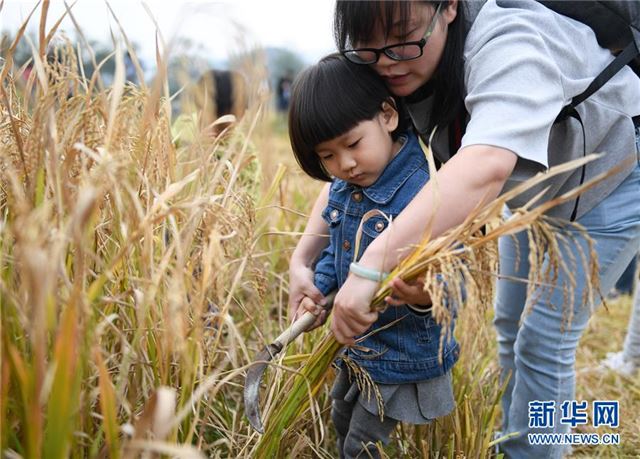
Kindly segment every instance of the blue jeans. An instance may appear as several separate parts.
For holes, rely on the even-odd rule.
[[[575,359],[576,349],[593,309],[583,304],[582,296],[585,283],[583,263],[579,261],[580,251],[588,255],[587,243],[577,235],[577,240],[567,241],[568,245],[560,249],[562,259],[569,263],[577,258],[576,266],[570,268],[576,282],[573,298],[564,298],[562,285],[568,282],[566,272],[559,272],[553,286],[538,286],[531,297],[527,299],[527,284],[505,279],[498,280],[494,324],[497,330],[499,359],[503,377],[511,376],[502,400],[503,416],[503,434],[518,432],[519,434],[500,444],[500,451],[510,458],[559,458],[568,452],[563,445],[529,445],[528,432],[559,433],[568,432],[568,425],[560,423],[562,401],[575,399]],[[598,258],[601,291],[607,293],[611,288],[640,248],[640,164],[625,181],[598,205],[578,220],[594,241]],[[500,274],[527,279],[529,270],[529,242],[526,234],[520,233],[515,238],[505,237],[499,242]],[[529,429],[528,402],[535,401],[555,401],[554,427]],[[542,269],[546,269],[549,262],[546,254]],[[566,318],[573,313],[569,324]]]
[[[622,294],[631,295],[633,292],[636,281],[637,261],[637,257],[633,257],[632,260],[614,286],[618,293]]]

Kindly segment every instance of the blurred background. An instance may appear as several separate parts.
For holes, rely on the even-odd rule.
[[[261,1],[257,0],[181,1],[80,0],[75,2],[54,1],[50,2],[46,25],[51,28],[70,6],[71,12],[62,19],[58,35],[66,36],[71,42],[76,43],[86,40],[94,51],[97,63],[112,54],[116,41],[126,50],[122,30],[135,53],[148,83],[156,73],[156,49],[169,55],[169,90],[174,95],[184,84],[197,80],[209,69],[242,71],[250,60],[252,68],[257,65],[264,68],[259,84],[269,88],[273,98],[273,107],[282,106],[282,91],[286,97],[287,85],[302,68],[334,50],[332,34],[332,13],[334,1],[328,0],[305,2],[289,0]],[[26,32],[32,42],[36,44],[41,6],[34,0],[5,0],[0,13],[1,54],[10,44],[17,31],[33,11]],[[17,65],[21,65],[32,56],[27,41],[22,40],[14,56]],[[111,55],[100,69],[105,84],[110,84],[115,68],[115,60]],[[139,83],[130,57],[126,54],[127,81]],[[85,47],[82,47],[84,65],[88,76],[94,71]],[[243,75],[248,79],[256,77],[252,69],[253,75]],[[174,112],[180,109],[174,103]]]

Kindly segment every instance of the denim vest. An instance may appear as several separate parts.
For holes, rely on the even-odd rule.
[[[343,285],[349,273],[349,265],[354,259],[356,233],[362,217],[368,210],[377,209],[394,218],[402,211],[428,180],[428,164],[416,136],[410,132],[402,136],[405,140],[401,149],[388,165],[375,183],[365,189],[336,178],[330,188],[328,205],[321,215],[329,226],[330,243],[320,256],[315,267],[315,284],[325,295]],[[385,384],[415,383],[445,374],[457,360],[459,351],[457,343],[453,337],[453,328],[441,331],[446,334],[440,362],[439,358],[441,327],[433,319],[430,313],[420,314],[405,306],[389,307],[379,314],[378,319],[364,335],[370,334],[372,330],[381,329],[357,344],[359,348],[352,347],[347,349],[348,357],[354,360],[369,373],[374,381]],[[363,227],[358,259],[372,240],[388,226],[388,220],[381,216],[376,216],[367,220]],[[382,328],[396,321],[398,322],[386,328]]]

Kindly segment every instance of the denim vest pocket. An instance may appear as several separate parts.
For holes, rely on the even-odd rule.
[[[384,217],[380,215],[369,218],[363,225],[363,233],[373,239],[379,235],[383,231],[387,228],[388,224],[388,220]]]
[[[371,333],[368,337],[361,342],[361,349],[353,349],[353,354],[357,357],[365,358],[378,357],[385,359],[398,359],[395,355],[400,345],[400,336],[403,332],[404,322],[408,317],[403,317],[406,313],[399,308],[389,307],[380,312],[377,320],[368,331],[363,334],[363,337]]]
[[[388,226],[389,222],[385,217],[379,215],[369,218],[362,226],[362,239],[360,252],[358,258],[365,251],[362,249],[368,247],[374,239],[382,233]]]
[[[344,209],[334,203],[330,202],[328,206],[324,209],[321,215],[327,224],[332,228],[336,227],[340,224],[344,217]]]

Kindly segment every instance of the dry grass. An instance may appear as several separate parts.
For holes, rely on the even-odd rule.
[[[1,323],[0,450],[5,457],[137,457],[161,453],[181,457],[257,457],[259,437],[243,418],[242,389],[244,370],[258,350],[286,327],[287,261],[321,183],[312,183],[297,169],[289,148],[283,120],[266,114],[255,88],[250,109],[230,134],[213,140],[196,121],[189,141],[177,141],[169,108],[164,62],[160,56],[158,80],[144,88],[126,85],[121,77],[105,88],[98,76],[88,81],[76,65],[77,48],[60,48],[58,64],[43,59],[49,32],[43,29],[42,43],[34,43],[35,73],[24,83],[8,51],[0,71],[0,313]],[[481,457],[487,454],[496,419],[499,390],[488,294],[483,297],[484,308],[462,310],[456,331],[463,350],[454,373],[458,411],[430,427],[400,427],[386,453],[390,457]],[[288,426],[284,436],[276,438],[281,457],[335,457],[334,437],[329,426],[329,400],[327,383],[318,386],[312,406],[314,415]],[[638,426],[632,415],[640,408],[638,384],[607,373],[580,372],[578,397],[620,398],[623,409],[621,457],[639,449]],[[626,318],[621,309],[611,304],[609,315],[599,312],[579,354],[581,369],[591,365],[619,343]],[[267,376],[264,413],[271,413],[291,375],[323,339],[323,329],[300,338]],[[611,448],[586,448],[575,455],[611,457]],[[490,293],[491,278],[484,278],[477,288]]]

